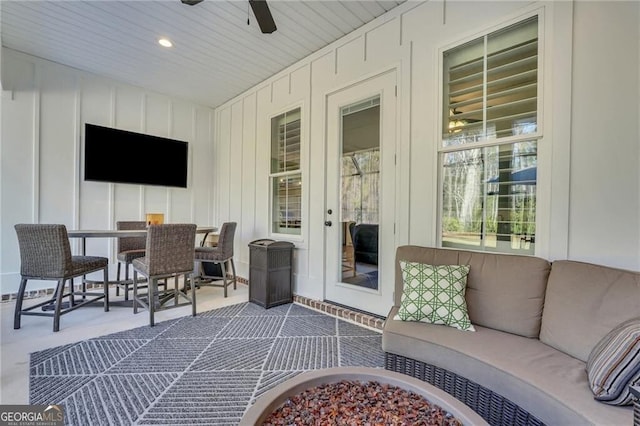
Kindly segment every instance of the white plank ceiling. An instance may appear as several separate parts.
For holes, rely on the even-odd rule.
[[[194,6],[183,4],[180,0],[78,1],[13,1],[1,0],[0,4],[2,45],[12,49],[120,81],[213,107],[221,104],[283,69],[365,24],[406,0],[309,0],[301,1],[269,0],[268,4],[278,29],[273,34],[262,34],[246,0],[206,0]],[[171,48],[162,48],[157,41],[160,37],[168,37],[175,45]]]

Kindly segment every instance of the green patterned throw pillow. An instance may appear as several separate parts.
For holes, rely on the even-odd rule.
[[[465,297],[467,277],[469,270],[469,265],[431,265],[413,262],[400,261],[403,279],[403,293],[401,297],[401,303],[398,313],[394,318],[395,320],[410,321],[417,321],[450,326],[461,330],[476,331],[469,319]]]

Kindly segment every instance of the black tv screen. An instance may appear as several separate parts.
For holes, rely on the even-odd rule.
[[[127,131],[85,123],[84,180],[89,181],[95,181],[176,187],[187,188],[188,155],[188,142]]]

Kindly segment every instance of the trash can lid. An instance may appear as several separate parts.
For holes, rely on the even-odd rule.
[[[268,245],[273,242],[275,242],[275,240],[269,239],[257,239],[259,240],[255,240],[249,243],[249,245],[255,245],[264,246]]]
[[[260,239],[249,242],[249,246],[253,246],[268,247],[276,248],[293,247],[294,245],[293,243],[286,241],[276,241],[272,239]]]
[[[287,248],[294,247],[294,244],[290,242],[286,241],[276,241],[274,242],[269,244],[270,247],[279,248]]]

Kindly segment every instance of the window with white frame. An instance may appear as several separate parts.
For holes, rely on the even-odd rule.
[[[272,233],[301,235],[302,217],[302,184],[301,161],[301,110],[298,108],[272,118],[271,127],[272,131],[271,144],[271,163],[270,174],[272,197]]]
[[[537,146],[542,136],[538,124],[539,67],[538,18],[535,16],[443,52],[443,132],[439,152],[441,186],[442,190],[440,218],[442,246],[489,251],[534,254],[536,223]]]

